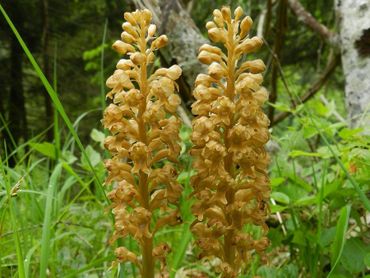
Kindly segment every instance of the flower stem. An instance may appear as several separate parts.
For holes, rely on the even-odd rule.
[[[147,67],[147,63],[145,60],[140,67],[140,79],[139,84],[140,90],[143,96],[141,104],[139,108],[138,118],[139,138],[142,143],[147,144],[147,139],[145,123],[143,117],[146,107],[146,99],[148,92]],[[154,278],[154,261],[152,253],[153,251],[153,237],[152,235],[148,238],[144,237],[141,243],[142,255],[142,278]],[[139,190],[142,200],[144,208],[150,211],[150,196],[148,180],[148,175],[140,170],[139,175]],[[139,45],[141,53],[145,55],[146,49],[146,44],[145,35],[147,30],[143,27],[142,31]]]
[[[226,25],[228,25],[227,48],[228,53],[227,68],[228,76],[227,74],[227,79],[226,96],[234,103],[235,87],[235,56],[234,54],[235,48],[233,26],[231,22]],[[225,261],[232,267],[234,266],[235,254],[235,248],[232,241],[233,241],[234,232],[231,228],[224,237],[224,251]],[[229,173],[234,178],[232,158],[232,153],[228,153],[224,161],[225,168]],[[231,187],[226,193],[227,205],[231,205],[234,200],[234,191]],[[227,136],[229,128],[227,125],[224,132],[224,142],[227,149],[229,148],[229,144]],[[227,219],[231,225],[232,220],[230,216],[226,215]],[[233,126],[233,119],[230,120],[230,126]]]

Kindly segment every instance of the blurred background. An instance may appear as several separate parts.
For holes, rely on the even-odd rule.
[[[86,139],[92,127],[101,127],[99,120],[101,116],[100,88],[101,68],[101,52],[105,48],[104,63],[104,80],[111,74],[118,56],[110,49],[111,44],[120,37],[123,11],[133,10],[138,6],[145,5],[145,1],[54,1],[50,0],[30,1],[18,0],[14,1],[2,1],[4,7],[51,84],[55,76],[57,86],[57,92],[68,114],[73,119],[90,110],[80,126],[80,135]],[[269,65],[264,83],[271,91],[271,103],[288,104],[290,96],[283,84],[280,67],[284,68],[284,78],[289,81],[289,86],[301,86],[300,90],[296,90],[298,95],[305,93],[324,72],[329,59],[338,54],[323,35],[310,30],[289,8],[287,2],[281,8],[278,1],[205,1],[184,1],[182,9],[190,18],[191,22],[187,22],[183,30],[169,30],[172,37],[182,35],[186,30],[195,28],[206,42],[205,24],[210,18],[214,9],[225,4],[233,6],[241,5],[244,9],[256,22],[252,32],[256,35],[258,27],[267,42],[259,56]],[[52,141],[53,110],[51,101],[14,35],[1,17],[1,43],[0,56],[2,68],[0,72],[1,88],[1,100],[0,111],[14,138],[15,142],[24,141],[46,130],[45,139]],[[320,87],[321,94],[334,103],[339,112],[346,119],[343,69],[339,66],[331,70],[331,74]],[[302,1],[307,11],[313,14],[321,24],[328,26],[329,30],[337,28],[336,12],[333,1]],[[183,62],[185,68],[193,66],[196,75],[201,68],[194,57],[189,57],[186,62],[167,59],[168,63]],[[171,49],[178,55],[182,52],[186,53],[187,49],[179,49],[178,45],[171,44],[166,55],[171,57]],[[190,38],[189,47],[195,48],[194,53],[199,46],[198,37]],[[188,108],[192,100],[187,91],[183,90],[183,97]],[[170,28],[165,21],[160,30],[167,33]],[[272,57],[273,50],[279,61],[279,65],[275,66]],[[102,45],[105,24],[107,24],[105,44]],[[165,11],[164,19],[170,15],[171,7]],[[269,117],[276,114],[270,106]],[[187,87],[191,88],[191,73]],[[2,132],[2,138],[6,138],[6,132]],[[189,73],[185,70],[188,78]]]
[[[271,157],[271,216],[268,220],[271,244],[267,266],[255,261],[246,277],[327,277],[368,277],[370,262],[369,206],[370,172],[369,104],[370,100],[370,1],[270,0],[88,0],[0,0],[1,5],[20,34],[62,104],[54,102],[4,17],[0,16],[0,146],[2,169],[0,181],[0,278],[19,274],[19,257],[24,261],[24,271],[30,278],[46,267],[50,277],[102,277],[107,274],[113,255],[107,241],[111,233],[110,218],[103,208],[108,206],[100,187],[105,174],[102,164],[105,154],[101,144],[105,135],[100,121],[105,107],[105,80],[113,73],[118,56],[110,47],[120,36],[124,12],[146,7],[152,10],[160,32],[168,35],[170,43],[160,54],[155,67],[179,64],[185,72],[179,83],[183,109],[181,115],[185,124],[181,132],[183,143],[182,161],[184,168],[179,180],[188,188],[188,178],[192,173],[187,152],[191,146],[189,139],[190,129],[186,125],[191,119],[192,85],[196,75],[204,70],[196,58],[198,46],[207,42],[206,22],[211,19],[213,10],[224,5],[241,6],[255,21],[251,34],[263,37],[266,45],[254,56],[264,60],[267,66],[264,84],[271,94],[265,110],[271,122],[272,139],[268,146]],[[212,277],[212,265],[198,266],[191,236],[184,237],[183,230],[171,230],[165,240],[176,242],[184,238],[184,243],[170,260],[176,277]],[[59,113],[62,107],[83,144],[83,150]],[[188,202],[184,197],[182,209],[188,213],[184,223],[192,223]],[[125,277],[135,277],[135,271],[129,266],[122,266]],[[41,246],[50,243],[49,259]],[[58,201],[47,206],[50,193]],[[51,183],[56,185],[55,193],[47,191]],[[84,149],[94,169],[81,154]],[[52,227],[49,236],[44,226]]]

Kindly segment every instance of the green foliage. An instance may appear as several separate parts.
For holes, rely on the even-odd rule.
[[[270,229],[270,238],[272,242],[271,252],[277,252],[282,256],[284,248],[289,245],[290,259],[281,258],[281,262],[273,264],[284,265],[295,264],[302,276],[323,277],[356,277],[363,274],[366,270],[365,260],[368,249],[367,239],[366,204],[360,196],[370,190],[369,179],[369,162],[368,147],[370,143],[370,137],[362,133],[363,129],[351,129],[332,115],[339,112],[333,105],[323,109],[315,98],[313,102],[304,105],[290,126],[282,132],[277,128],[274,139],[280,144],[280,151],[273,157],[272,170],[272,192],[271,196],[273,200],[272,212],[280,214],[282,221],[275,220],[281,228]],[[264,277],[279,277],[282,268],[274,269],[262,267],[263,271],[260,275]]]

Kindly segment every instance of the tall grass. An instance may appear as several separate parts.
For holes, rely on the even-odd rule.
[[[82,143],[77,133],[73,127],[73,125],[71,121],[66,113],[64,108],[62,104],[59,99],[57,94],[45,76],[42,71],[31,52],[29,50],[27,46],[17,30],[15,26],[9,17],[6,12],[0,4],[0,10],[13,32],[21,46],[26,55],[44,86],[60,116],[61,116],[69,131],[73,137],[83,155],[88,163],[92,173],[93,173],[99,186],[99,188],[102,192],[103,195],[105,195],[103,190],[102,183],[98,176],[97,176],[95,171],[87,154],[86,153]]]
[[[41,81],[48,93],[53,103],[55,110],[58,112],[80,150],[91,171],[94,176],[94,180],[98,186],[102,196],[106,196],[102,187],[101,179],[97,174],[95,167],[93,166],[87,153],[74,127],[56,93],[57,87],[57,51],[55,51],[54,62],[53,87],[46,78],[38,64],[6,12],[0,4],[0,10],[6,21],[9,25]],[[46,277],[48,264],[50,259],[50,238],[53,231],[53,225],[55,225],[56,213],[56,199],[58,183],[57,180],[61,175],[63,167],[68,170],[82,185],[92,193],[89,189],[87,184],[82,181],[69,165],[61,160],[53,170],[49,183],[46,195],[46,202],[45,207],[41,243],[40,270],[40,277]],[[12,197],[8,194],[10,214],[12,220],[15,240],[18,259],[18,269],[20,277],[25,277],[25,273],[23,261],[22,249],[20,245],[18,232],[19,228],[15,217],[20,213],[16,213]],[[59,126],[59,118],[57,113],[54,113],[54,128],[55,150],[55,157],[57,161],[60,156],[61,148],[61,144]],[[9,134],[10,133],[2,117],[3,125]],[[9,185],[10,181],[7,181],[7,192],[10,192]],[[12,140],[15,147],[17,147],[16,152],[22,148],[16,146],[14,140]],[[2,166],[3,176],[7,176]]]
[[[0,156],[0,171],[2,175],[1,183],[5,184],[6,190],[6,195],[4,198],[4,202],[3,206],[8,206],[12,229],[14,232],[12,232],[15,245],[17,257],[18,265],[18,276],[21,278],[26,278],[24,264],[24,259],[22,247],[20,241],[19,227],[17,219],[17,215],[19,215],[19,211],[17,211],[17,206],[13,197],[17,194],[19,184],[18,183],[12,187],[9,177],[6,172],[6,171],[2,160]],[[3,222],[5,219],[5,209],[1,218],[1,227],[3,226]],[[21,183],[21,180],[17,181]]]

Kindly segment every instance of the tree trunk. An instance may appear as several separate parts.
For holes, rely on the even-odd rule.
[[[9,130],[13,138],[16,145],[22,137],[26,142],[27,138],[27,124],[25,102],[23,87],[23,73],[22,75],[23,63],[22,59],[23,55],[23,52],[15,36],[12,36],[10,48],[11,54],[10,61],[11,65],[10,76],[10,90],[8,110],[9,112],[8,120],[9,124]],[[8,135],[5,137],[9,153],[14,147]],[[22,23],[21,25],[22,18],[20,21],[16,21],[17,27],[21,30]],[[10,158],[9,162],[10,166],[14,166],[15,160]]]
[[[42,44],[43,66],[43,71],[47,79],[51,84],[51,71],[49,59],[49,15],[48,11],[49,1],[47,0],[42,0],[42,25],[43,23],[42,30]],[[46,135],[48,141],[52,141],[53,137],[53,129],[49,127],[53,124],[53,113],[51,101],[47,91],[43,88],[44,94],[45,116],[45,120],[46,128],[49,128]]]
[[[194,81],[197,75],[201,72],[206,72],[206,68],[199,63],[197,59],[198,51],[199,47],[207,41],[202,35],[185,8],[181,5],[180,0],[132,0],[138,9],[147,8],[153,12],[153,21],[159,28],[159,33],[165,33],[169,38],[170,46],[167,48],[170,54],[162,53],[164,59],[167,64],[171,64],[176,63],[180,65],[183,71],[182,78],[178,81],[181,89],[181,96],[184,102],[188,105],[192,102],[193,98],[191,92]]]
[[[357,126],[370,127],[370,115],[369,111],[370,99],[370,18],[370,0],[337,0],[337,7],[340,14],[340,41],[342,57],[342,62],[345,79],[345,86],[346,100],[350,124],[353,127]]]
[[[284,43],[284,37],[287,26],[287,0],[280,0],[278,10],[278,16],[276,24],[276,31],[274,39],[273,55],[274,55],[272,62],[271,77],[271,91],[269,97],[269,101],[271,104],[275,104],[277,100],[278,96],[278,84],[279,66],[281,55],[281,51],[283,47]],[[273,122],[275,109],[274,106],[269,106],[268,112],[268,116],[271,122]]]

